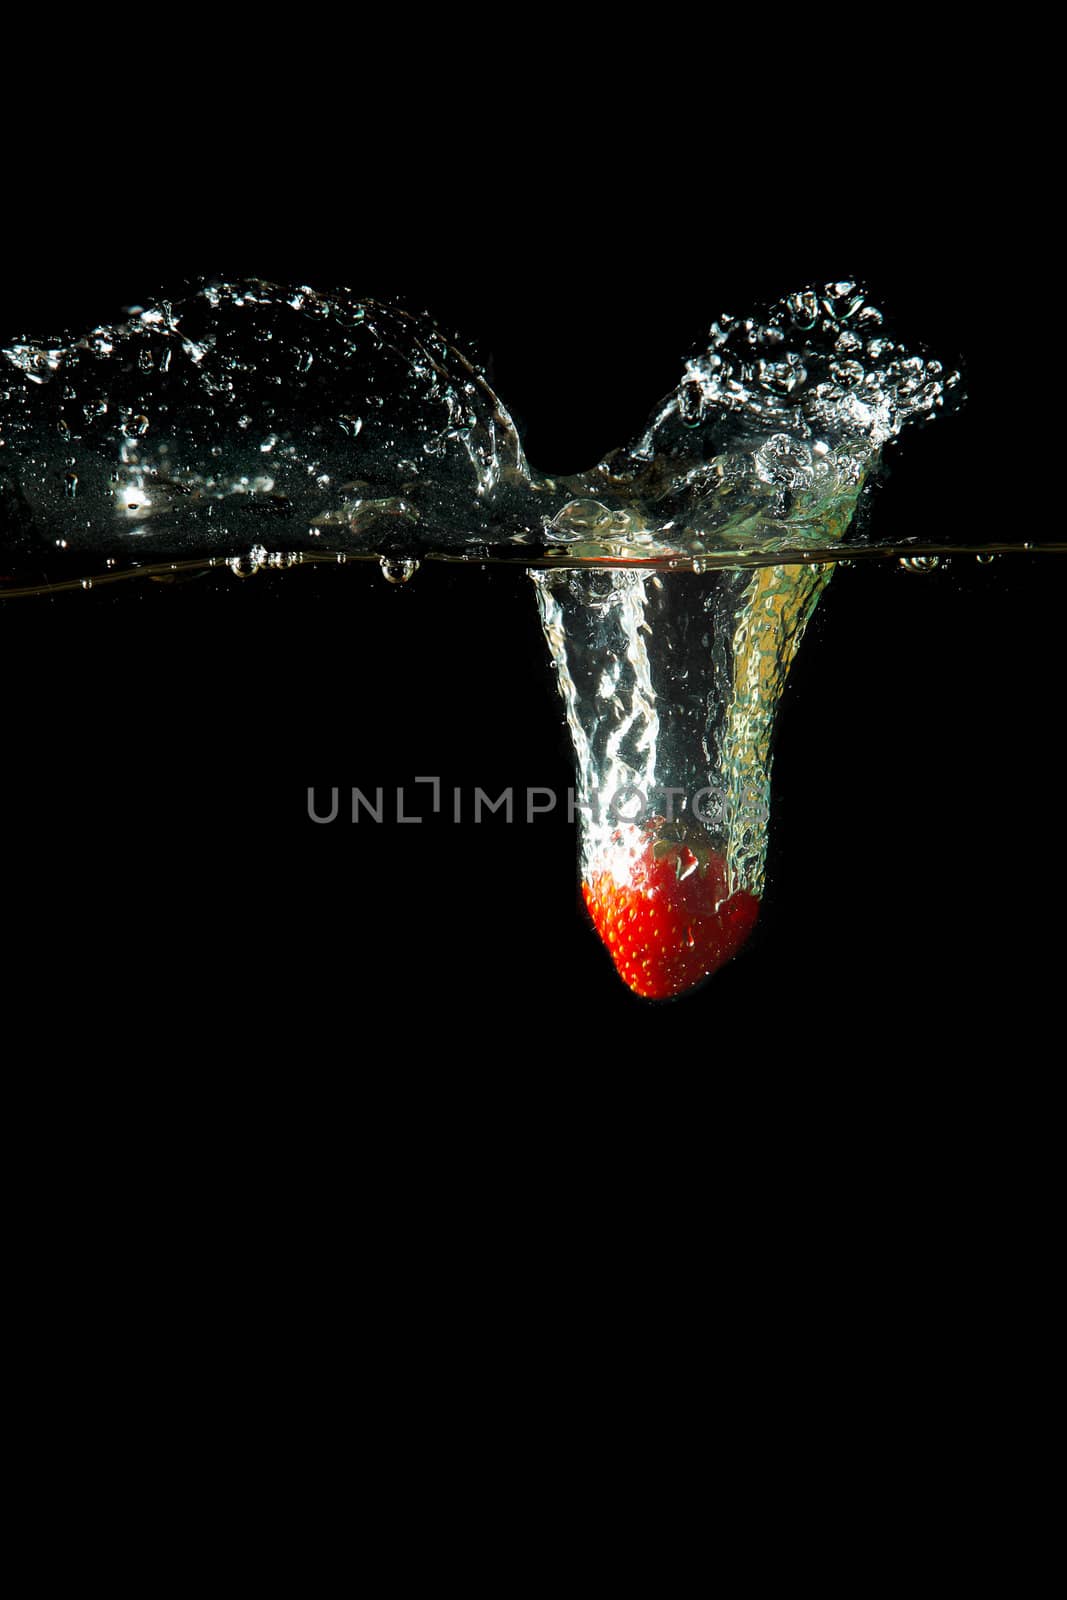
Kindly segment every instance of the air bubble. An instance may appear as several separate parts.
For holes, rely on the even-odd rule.
[[[410,581],[420,564],[416,558],[390,558],[382,557],[380,561],[381,571],[387,582],[396,585],[403,585]]]
[[[255,546],[247,553],[230,558],[227,564],[232,575],[243,578],[254,575],[270,562],[269,554],[263,546]]]

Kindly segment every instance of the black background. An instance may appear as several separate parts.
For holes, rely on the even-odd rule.
[[[767,900],[751,947],[695,997],[656,1008],[627,994],[580,910],[574,832],[563,819],[412,826],[308,822],[307,788],[407,786],[409,809],[421,809],[417,775],[488,792],[571,782],[570,749],[525,576],[427,566],[399,590],[363,566],[111,589],[12,602],[4,607],[5,805],[18,959],[60,1010],[76,991],[103,1017],[150,992],[172,1028],[220,1003],[237,1030],[264,1023],[299,1059],[440,1065],[451,1047],[512,1074],[529,1049],[552,1071],[573,1066],[789,1075],[812,1042],[817,1059],[868,1069],[883,1048],[905,1073],[930,1055],[966,1074],[978,1044],[1025,1045],[1051,1004],[1064,876],[1055,757],[1062,689],[1055,559],[1006,558],[986,569],[968,559],[921,578],[884,566],[838,573],[822,602],[789,687],[780,723]],[[995,306],[1003,285],[1032,278],[1041,249],[1035,229],[1015,229],[1009,254],[981,130],[957,107],[924,128],[918,98],[885,146],[854,111],[822,117],[812,105],[757,135],[737,124],[734,103],[691,78],[644,98],[565,74],[551,97],[535,91],[533,59],[522,80],[377,74],[355,94],[337,65],[301,98],[258,76],[234,95],[220,79],[198,80],[196,112],[172,62],[161,92],[105,109],[89,95],[61,123],[62,151],[20,143],[13,241],[0,266],[0,334],[73,332],[196,276],[253,274],[397,299],[430,313],[484,361],[539,470],[579,470],[639,429],[715,316],[827,278],[856,277],[913,339],[966,368],[967,406],[904,443],[874,504],[872,533],[993,539],[1049,535],[1020,514],[1028,495],[1007,480],[1005,386],[1025,340]]]
[[[698,994],[658,1008],[627,993],[580,910],[574,833],[566,824],[315,828],[305,815],[307,785],[390,785],[430,772],[467,789],[569,783],[571,751],[523,575],[425,567],[404,590],[355,567],[11,601],[0,607],[4,737],[3,984],[10,1152],[21,1159],[8,1233],[30,1268],[15,1318],[45,1379],[30,1387],[34,1444],[96,1484],[127,1393],[140,1424],[128,1460],[188,1429],[198,1482],[212,1474],[204,1437],[275,1441],[292,1392],[300,1418],[359,1397],[359,1459],[388,1500],[393,1478],[361,1440],[379,1394],[408,1480],[453,1395],[464,1418],[439,1430],[452,1479],[490,1372],[495,1467],[512,1396],[562,1387],[569,1439],[599,1397],[612,1440],[680,1373],[686,1421],[744,1406],[743,1460],[796,1460],[807,1483],[836,1452],[861,1496],[893,1513],[870,1546],[896,1551],[927,1474],[948,1558],[990,1549],[1005,1508],[974,1524],[1027,1451],[1023,1419],[1046,1414],[1053,1173],[1046,1129],[1062,1026],[1061,557],[916,575],[857,569],[834,577],[795,667],[781,716],[767,897],[752,945]],[[425,17],[401,11],[388,41],[366,19],[303,15],[203,13],[43,19],[51,37],[5,61],[0,335],[80,328],[195,275],[252,273],[352,288],[426,308],[482,355],[540,470],[581,468],[639,428],[715,315],[806,283],[854,275],[920,341],[967,364],[968,407],[905,443],[875,507],[872,532],[1056,537],[1053,399],[1030,376],[1060,291],[1049,268],[1032,62],[1017,77],[1001,28],[991,63],[977,56],[974,19],[957,20],[940,59],[920,22],[879,14],[866,40],[857,14],[744,14],[733,38],[720,11],[620,14],[581,47],[575,16],[448,13],[435,37]],[[297,1457],[326,1463],[336,1498],[337,1450]],[[228,1509],[238,1476],[220,1451]]]

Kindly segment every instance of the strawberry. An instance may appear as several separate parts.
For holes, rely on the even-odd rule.
[[[611,869],[596,871],[581,885],[585,902],[596,928],[624,982],[638,995],[655,1000],[669,999],[697,985],[727,961],[744,945],[756,922],[759,899],[742,889],[727,895],[727,869],[723,857],[707,845],[660,839],[649,833],[629,869],[628,880],[620,881]]]

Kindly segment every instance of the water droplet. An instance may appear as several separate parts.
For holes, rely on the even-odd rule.
[[[997,558],[997,552],[979,552],[976,557],[978,564],[987,565],[993,563]]]
[[[90,590],[93,585],[92,579],[86,578],[82,580],[82,586],[83,590]]]
[[[902,570],[915,573],[927,573],[937,568],[940,564],[940,557],[933,555],[917,556],[901,557],[899,563]]]
[[[400,558],[392,558],[382,557],[380,563],[381,571],[386,580],[392,584],[399,585],[407,584],[420,564],[418,560],[410,557]]]

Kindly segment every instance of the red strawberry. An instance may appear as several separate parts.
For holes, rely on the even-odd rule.
[[[717,852],[699,842],[695,850],[687,844],[648,837],[631,867],[628,881],[619,881],[611,870],[596,871],[582,887],[587,909],[624,982],[638,995],[657,1000],[670,998],[692,988],[730,959],[744,945],[757,920],[759,899],[744,890],[727,896],[726,863]]]

